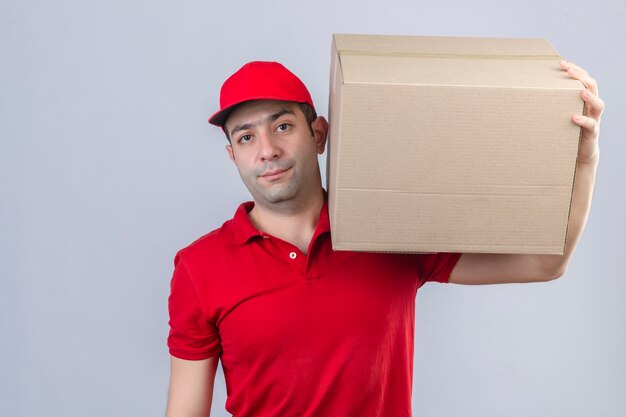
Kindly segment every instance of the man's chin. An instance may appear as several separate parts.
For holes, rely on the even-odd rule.
[[[294,199],[297,193],[292,187],[284,187],[276,185],[271,188],[262,192],[256,194],[255,199],[264,201],[270,204],[279,204],[287,202]]]

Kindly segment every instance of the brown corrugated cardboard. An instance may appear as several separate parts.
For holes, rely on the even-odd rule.
[[[330,130],[327,174],[333,249],[371,251],[529,253],[562,254],[564,248],[580,130],[571,120],[572,115],[582,113],[581,83],[568,77],[559,67],[559,55],[546,40],[360,35],[333,35],[329,108]]]

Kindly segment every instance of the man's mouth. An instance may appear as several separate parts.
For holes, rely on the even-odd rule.
[[[286,168],[284,169],[279,169],[268,171],[262,174],[261,177],[265,179],[266,180],[271,181],[279,178],[283,176],[290,168]]]

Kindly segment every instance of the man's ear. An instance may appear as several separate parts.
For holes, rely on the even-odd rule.
[[[317,153],[321,155],[324,151],[327,139],[329,124],[323,116],[318,116],[311,124],[311,126],[316,145]]]
[[[231,161],[235,162],[235,159],[233,151],[232,146],[233,145],[229,144],[225,147],[229,155],[229,157],[231,160]]]

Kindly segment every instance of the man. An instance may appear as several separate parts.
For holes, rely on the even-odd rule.
[[[584,116],[572,118],[582,131],[565,254],[561,256],[473,254],[382,254],[332,251],[325,192],[322,187],[317,155],[324,151],[328,128],[325,118],[317,116],[308,90],[294,74],[278,63],[252,61],[241,68],[224,83],[221,92],[221,109],[208,120],[223,129],[230,143],[225,147],[254,201],[242,204],[233,218],[178,253],[170,298],[170,330],[171,376],[167,416],[172,417],[209,416],[217,359],[222,360],[228,395],[226,409],[235,416],[410,416],[413,357],[414,305],[417,289],[427,281],[473,284],[548,281],[564,274],[588,215],[598,159],[598,127],[604,104],[598,97],[596,82],[583,70],[571,63],[561,62],[562,69],[588,87],[581,95],[585,103]]]

